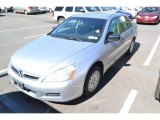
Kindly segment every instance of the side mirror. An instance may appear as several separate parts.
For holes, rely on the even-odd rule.
[[[107,40],[107,42],[119,41],[120,39],[120,35],[118,34],[110,34]]]

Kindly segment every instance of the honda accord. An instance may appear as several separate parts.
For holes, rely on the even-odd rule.
[[[43,36],[23,47],[14,53],[11,57],[8,69],[8,73],[11,77],[11,82],[19,89],[25,93],[37,99],[50,101],[67,102],[79,97],[83,95],[88,96],[93,95],[96,91],[103,75],[109,67],[115,63],[120,57],[126,53],[130,54],[133,52],[134,44],[136,39],[137,31],[137,26],[126,15],[118,13],[88,13],[86,14],[78,14],[71,17],[67,19],[59,25],[46,35]]]

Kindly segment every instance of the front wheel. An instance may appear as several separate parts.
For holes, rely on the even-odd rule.
[[[89,96],[93,95],[97,88],[99,83],[102,76],[102,71],[100,67],[98,66],[96,66],[92,68],[89,72],[86,78],[84,86],[83,95],[85,96]]]

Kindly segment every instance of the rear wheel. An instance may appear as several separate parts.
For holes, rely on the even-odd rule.
[[[58,24],[62,23],[62,22],[66,19],[62,17],[58,19]]]
[[[7,8],[4,8],[4,12],[7,13],[8,12]]]
[[[14,12],[16,15],[17,11],[14,9],[13,13]]]
[[[128,55],[129,53],[129,55],[133,53],[135,42],[133,39],[132,41],[129,48],[127,52]]]
[[[53,9],[49,8],[49,12],[52,12],[52,10]]]
[[[86,96],[90,96],[94,94],[94,93],[97,89],[99,83],[102,76],[102,69],[98,66],[96,66],[92,68],[89,72],[86,78],[84,86],[83,95]]]
[[[155,92],[154,96],[156,100],[160,101],[160,90],[159,81],[158,81],[155,91]]]
[[[28,15],[28,12],[26,10],[24,11],[25,15]]]

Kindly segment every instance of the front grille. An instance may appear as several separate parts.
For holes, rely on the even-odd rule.
[[[33,79],[39,79],[39,77],[32,76],[30,75],[24,74],[25,79],[26,78]]]
[[[11,68],[15,74],[16,74],[20,77],[30,79],[36,80],[40,78],[39,77],[31,74],[23,71],[13,66],[11,66]]]

